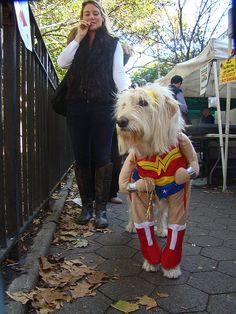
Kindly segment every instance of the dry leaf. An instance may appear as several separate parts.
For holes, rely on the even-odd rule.
[[[54,266],[54,265],[50,263],[46,257],[42,256],[39,258],[40,262],[40,269],[42,269],[44,271],[52,269]]]
[[[169,294],[160,292],[157,292],[157,296],[161,298],[168,298],[169,296]]]
[[[95,285],[99,283],[103,282],[109,278],[104,272],[97,272],[99,271],[95,272],[94,274],[88,276],[87,279],[90,284]]]
[[[88,240],[80,238],[72,242],[73,247],[76,247],[74,248],[79,247],[84,247],[88,246],[89,242],[88,244]]]
[[[138,304],[131,303],[123,300],[121,300],[117,301],[114,305],[113,303],[111,306],[120,311],[124,313],[130,313],[135,311],[139,309],[139,308]]]
[[[88,231],[82,234],[84,235],[82,236],[87,237],[92,236],[94,233],[90,231]]]
[[[77,231],[72,230],[66,231],[68,230],[62,230],[61,232],[60,230],[60,235],[68,236],[77,237],[78,235]]]
[[[146,310],[148,310],[152,308],[157,307],[157,303],[154,299],[149,297],[150,296],[145,295],[143,296],[138,298],[138,299],[137,303],[141,305],[147,306]]]
[[[30,299],[27,293],[21,292],[21,291],[9,293],[11,292],[7,291],[6,290],[7,295],[14,300],[23,304],[26,304]]]
[[[87,296],[95,295],[96,293],[91,291],[91,285],[85,282],[81,282],[83,283],[79,283],[75,286],[71,286],[70,288],[70,292],[72,296],[73,299],[75,300],[75,299]]]

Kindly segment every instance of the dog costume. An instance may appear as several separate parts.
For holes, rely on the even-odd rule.
[[[176,129],[177,135],[171,130],[173,123],[179,123],[181,120],[178,104],[175,100],[169,98],[170,95],[157,86],[157,92],[165,93],[164,97],[155,94],[155,90],[150,94],[150,87],[141,91],[137,98],[136,102],[141,102],[142,109],[134,108],[134,96],[131,91],[129,100],[126,96],[121,102],[121,113],[117,113],[117,131],[122,143],[130,142],[131,151],[123,164],[119,180],[120,191],[130,195],[132,210],[133,221],[139,238],[142,254],[145,260],[151,265],[156,265],[161,264],[164,270],[168,270],[175,269],[180,264],[182,253],[182,245],[186,227],[186,223],[190,194],[190,179],[196,177],[199,171],[197,155],[189,139],[181,130],[181,126]],[[166,199],[168,206],[168,233],[166,246],[163,251],[159,246],[154,233],[154,227],[153,210],[152,206],[154,197],[161,199]],[[151,155],[150,152],[158,150],[155,148],[151,148],[146,156],[144,153],[153,145],[152,137],[160,135],[155,133],[158,127],[151,125],[157,123],[153,118],[157,112],[163,116],[170,116],[169,130],[166,127],[166,133],[173,133],[176,138],[170,146],[170,142],[162,151]],[[144,139],[146,129],[139,126],[137,128],[135,124],[142,123],[147,127],[148,123],[138,121],[138,115],[141,113],[148,115],[148,120],[151,117],[150,128],[147,132],[149,136],[143,144],[138,137],[141,133]],[[178,274],[173,274],[172,278],[175,278],[181,274],[179,270]],[[124,99],[128,104],[125,112],[124,105]],[[168,134],[163,136],[164,139],[172,138]],[[129,102],[130,98],[132,102],[129,109]],[[176,116],[175,118],[171,120],[171,116]],[[132,121],[136,119],[135,113],[137,116],[137,121]],[[144,110],[149,110],[146,114]],[[159,133],[163,132],[159,128]],[[150,142],[150,146],[145,144]],[[161,106],[158,102],[162,102]],[[167,115],[164,111],[168,111]]]

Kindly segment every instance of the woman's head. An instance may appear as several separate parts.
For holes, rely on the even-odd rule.
[[[87,21],[91,23],[89,30],[94,30],[95,32],[98,28],[103,27],[108,33],[107,19],[108,19],[104,9],[102,7],[98,1],[91,0],[87,0],[82,3],[82,7],[80,15],[80,19]]]

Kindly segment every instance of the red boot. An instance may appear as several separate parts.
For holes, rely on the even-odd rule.
[[[157,242],[156,238],[154,234],[154,223],[152,222],[145,222],[138,224],[136,223],[134,224],[139,238],[142,254],[145,259],[151,264],[155,265],[159,263],[160,263],[161,257],[161,250]]]
[[[181,225],[173,224],[168,226],[168,236],[166,246],[163,251],[161,261],[161,265],[162,265],[164,269],[170,269],[174,268],[178,265],[179,265],[181,260],[182,254],[182,248],[183,238],[185,233],[186,225]]]

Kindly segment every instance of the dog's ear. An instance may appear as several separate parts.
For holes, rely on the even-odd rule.
[[[174,116],[179,109],[179,106],[177,101],[171,97],[167,96],[165,96],[165,102],[168,107],[170,115],[170,118]]]

